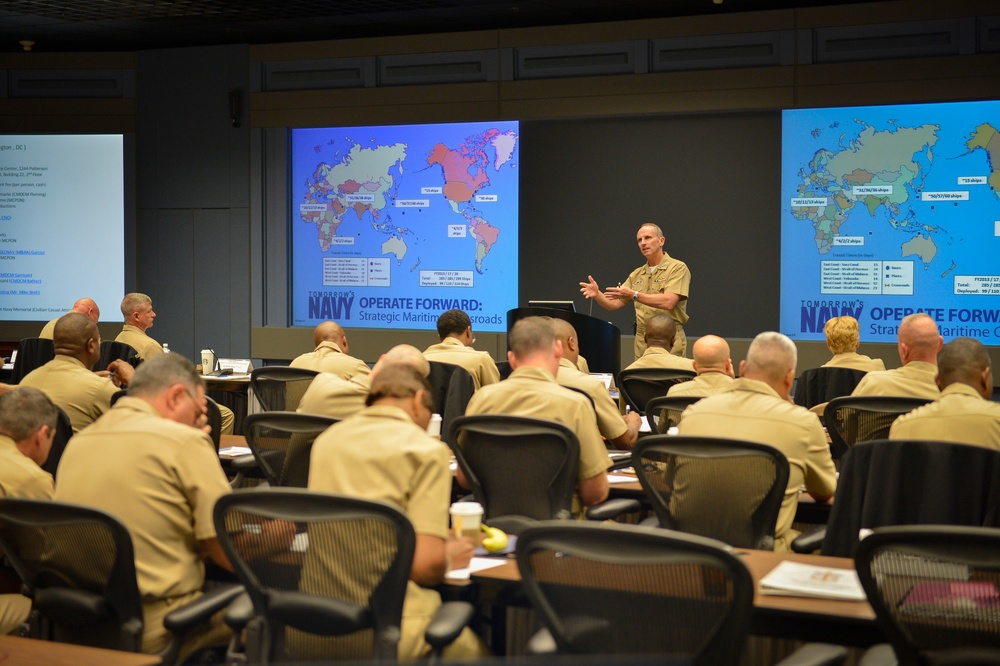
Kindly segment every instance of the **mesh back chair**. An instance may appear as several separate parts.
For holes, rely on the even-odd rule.
[[[295,411],[304,394],[312,380],[319,373],[313,370],[280,366],[268,366],[252,370],[250,378],[250,389],[265,411]]]
[[[828,402],[838,397],[849,396],[867,372],[862,370],[838,367],[820,367],[805,370],[796,381],[794,397],[795,404],[802,406],[808,409],[820,404]]]
[[[724,544],[705,538],[630,525],[545,522],[524,531],[517,540],[517,561],[527,593],[562,654],[604,654],[670,657],[707,665],[736,664],[752,612],[753,582],[748,570]]]
[[[218,537],[241,582],[245,585],[256,615],[247,626],[246,659],[253,664],[342,659],[396,659],[403,605],[415,550],[415,535],[409,519],[401,510],[386,503],[299,489],[237,491],[218,500],[213,513]],[[453,641],[464,625],[464,621],[439,634],[433,623],[426,637],[436,651]],[[454,604],[444,604],[442,608],[455,609]]]
[[[617,385],[627,403],[632,409],[640,414],[645,414],[647,402],[656,397],[665,396],[670,387],[676,384],[693,379],[696,375],[695,371],[652,368],[622,369],[617,378]]]
[[[905,666],[933,663],[971,664],[1000,664],[1000,558],[1000,529],[942,526],[912,527],[888,527],[876,530],[859,544],[855,560],[859,576],[875,613],[901,664]]]
[[[645,417],[652,433],[666,433],[670,427],[675,427],[679,421],[681,413],[689,406],[701,400],[703,396],[661,396],[650,399],[646,406]]]
[[[46,500],[0,499],[0,546],[21,578],[32,601],[32,611],[29,617],[29,634],[36,638],[135,652],[140,651],[143,633],[143,610],[136,579],[132,540],[126,527],[111,515],[92,508]],[[241,591],[239,587],[227,586],[169,614],[163,623],[175,634],[169,646],[159,655],[168,664],[176,659],[185,632],[223,608]]]
[[[31,337],[21,339],[18,346],[17,354],[12,369],[10,382],[17,385],[23,378],[33,370],[43,365],[55,357],[53,340],[44,338]]]
[[[65,411],[57,406],[58,413],[55,434],[48,457],[42,467],[42,469],[50,474],[55,478],[59,462],[73,433],[71,421]]]
[[[100,358],[95,367],[96,370],[106,370],[113,360],[123,360],[137,368],[142,361],[135,349],[129,345],[115,340],[102,340],[100,347]]]
[[[467,405],[475,391],[475,382],[471,374],[460,366],[441,362],[429,361],[430,373],[428,379],[432,387],[432,395],[434,403],[434,412],[442,416],[441,433],[442,437],[446,442],[449,435],[451,422],[456,418],[464,415]]]
[[[217,403],[211,398],[206,396],[206,413],[208,420],[208,424],[211,428],[210,435],[217,452],[219,450],[221,440],[222,418],[221,412]]]
[[[784,455],[773,447],[745,441],[703,437],[658,435],[642,438],[633,450],[633,467],[662,527],[716,539],[732,546],[773,550],[774,532],[780,507],[788,484],[789,464]]]
[[[278,411],[248,415],[243,424],[244,435],[258,466],[271,486],[287,486],[303,488],[307,486],[310,454],[315,438],[338,420],[327,416]]]
[[[457,462],[469,483],[477,500],[484,506],[484,520],[491,524],[516,533],[526,518],[532,520],[563,519],[572,517],[572,503],[579,465],[579,442],[575,434],[564,425],[552,421],[508,415],[476,415],[461,417],[453,421],[449,443],[456,456]]]
[[[849,448],[860,442],[887,438],[892,424],[898,417],[932,401],[923,398],[896,396],[844,396],[830,401],[824,412],[823,419],[831,441],[831,456],[836,459],[842,458]]]

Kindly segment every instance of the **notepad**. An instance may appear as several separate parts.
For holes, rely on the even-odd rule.
[[[863,601],[867,598],[855,570],[818,566],[789,561],[783,561],[759,581],[759,592],[764,595],[781,595],[840,600]]]
[[[481,557],[473,557],[469,566],[464,568],[451,570],[446,573],[445,578],[449,580],[468,580],[473,573],[503,565],[510,560],[504,559]]]
[[[218,453],[219,456],[228,457],[235,457],[245,455],[250,455],[252,452],[249,447],[239,446],[231,446],[227,447],[221,448]]]

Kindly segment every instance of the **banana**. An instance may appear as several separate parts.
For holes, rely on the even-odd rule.
[[[500,529],[481,524],[481,529],[486,535],[482,542],[482,546],[490,553],[496,553],[501,551],[507,546],[508,540],[508,535]]]

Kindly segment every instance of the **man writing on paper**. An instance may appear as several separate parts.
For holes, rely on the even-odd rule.
[[[582,294],[587,298],[592,298],[605,310],[617,310],[633,302],[636,310],[635,358],[641,357],[646,348],[645,335],[647,321],[655,314],[668,314],[677,324],[676,338],[671,353],[682,357],[686,350],[686,337],[683,326],[689,319],[686,310],[691,278],[690,271],[685,263],[669,256],[664,250],[665,239],[659,226],[648,223],[641,226],[637,233],[637,241],[640,251],[646,259],[646,264],[633,271],[625,282],[616,287],[606,287],[603,293],[593,277],[588,275],[588,281],[580,283]]]

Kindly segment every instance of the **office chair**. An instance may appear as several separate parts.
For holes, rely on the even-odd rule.
[[[831,454],[834,459],[843,458],[849,448],[860,442],[887,438],[892,424],[898,417],[932,401],[924,398],[897,396],[843,396],[830,401],[822,417],[831,441]]]
[[[312,380],[319,372],[312,370],[279,366],[267,366],[252,370],[250,378],[250,390],[259,402],[265,411],[295,411],[301,399]]]
[[[219,499],[213,513],[219,541],[234,566],[238,579],[245,585],[253,607],[246,631],[245,659],[252,664],[297,662],[311,659],[396,660],[404,598],[407,592],[416,540],[412,524],[404,512],[387,503],[301,489],[240,490]],[[424,636],[437,655],[459,635],[473,616],[473,606],[463,602],[443,603]]]
[[[509,415],[471,415],[454,419],[448,443],[477,500],[484,506],[484,522],[516,534],[526,525],[539,520],[572,518],[573,500],[578,479],[579,457],[579,442],[575,434],[564,425],[553,421]],[[587,510],[588,519],[602,520],[639,508],[635,500],[610,500]]]
[[[134,652],[141,651],[143,631],[142,602],[137,584],[132,541],[127,528],[111,515],[92,508],[52,501],[0,498],[0,546],[23,582],[27,595],[33,600],[27,633],[33,638]],[[173,634],[171,642],[159,656],[169,665],[176,661],[186,633],[225,607],[243,591],[239,586],[223,586],[168,614],[163,623]]]
[[[51,339],[32,337],[20,339],[16,356],[11,373],[10,384],[19,384],[22,379],[33,370],[45,364],[54,358],[54,345]]]
[[[308,483],[309,461],[312,444],[317,436],[339,420],[330,417],[292,412],[273,411],[248,415],[243,424],[244,435],[258,466],[271,487],[284,486],[304,488]]]
[[[983,447],[945,442],[910,440],[878,440],[860,443],[850,449],[843,460],[837,491],[825,530],[801,535],[791,543],[795,552],[811,552],[819,547],[823,555],[854,557],[859,541],[859,531],[894,525],[940,525],[1000,527],[1000,452]]]
[[[217,403],[211,398],[206,395],[206,414],[208,419],[207,424],[212,428],[209,433],[217,452],[220,447],[221,438],[222,418],[221,412]]]
[[[42,467],[42,469],[50,474],[55,478],[58,465],[69,441],[73,435],[72,425],[70,419],[63,409],[57,406],[57,421],[54,438],[50,450],[48,457]]]
[[[964,664],[1000,664],[1000,558],[1000,529],[923,525],[918,527],[886,527],[877,529],[859,544],[855,558],[856,568],[871,605],[893,649],[885,663],[907,666],[933,663]],[[875,659],[866,653],[864,663],[873,663]]]
[[[696,375],[696,371],[652,368],[623,369],[617,376],[617,384],[623,397],[632,409],[641,415],[645,415],[647,402],[656,397],[665,396],[670,387],[676,384],[693,379]]]
[[[662,527],[715,539],[736,547],[773,550],[776,523],[789,478],[789,463],[782,453],[770,446],[738,440],[704,437],[656,435],[641,438],[632,451],[632,465]]]
[[[750,620],[754,590],[750,572],[724,544],[702,537],[628,525],[546,521],[525,530],[519,537],[515,551],[525,590],[561,654],[656,655],[690,659],[693,664],[736,664]]]
[[[647,401],[645,416],[651,433],[666,433],[670,427],[675,427],[679,421],[681,413],[689,406],[701,400],[703,396],[659,396]]]
[[[434,413],[442,415],[441,435],[443,440],[448,440],[450,424],[456,418],[464,415],[467,405],[475,391],[475,382],[471,374],[460,366],[441,362],[429,361],[430,373],[428,379],[432,388],[432,396],[434,403]]]
[[[795,404],[802,406],[808,409],[820,404],[829,402],[836,398],[850,395],[867,372],[850,368],[832,367],[818,367],[805,370],[796,381],[794,397]]]
[[[106,370],[113,360],[123,360],[127,362],[136,369],[142,361],[135,349],[127,344],[113,340],[102,340],[100,347],[101,356],[94,369],[99,371]]]

